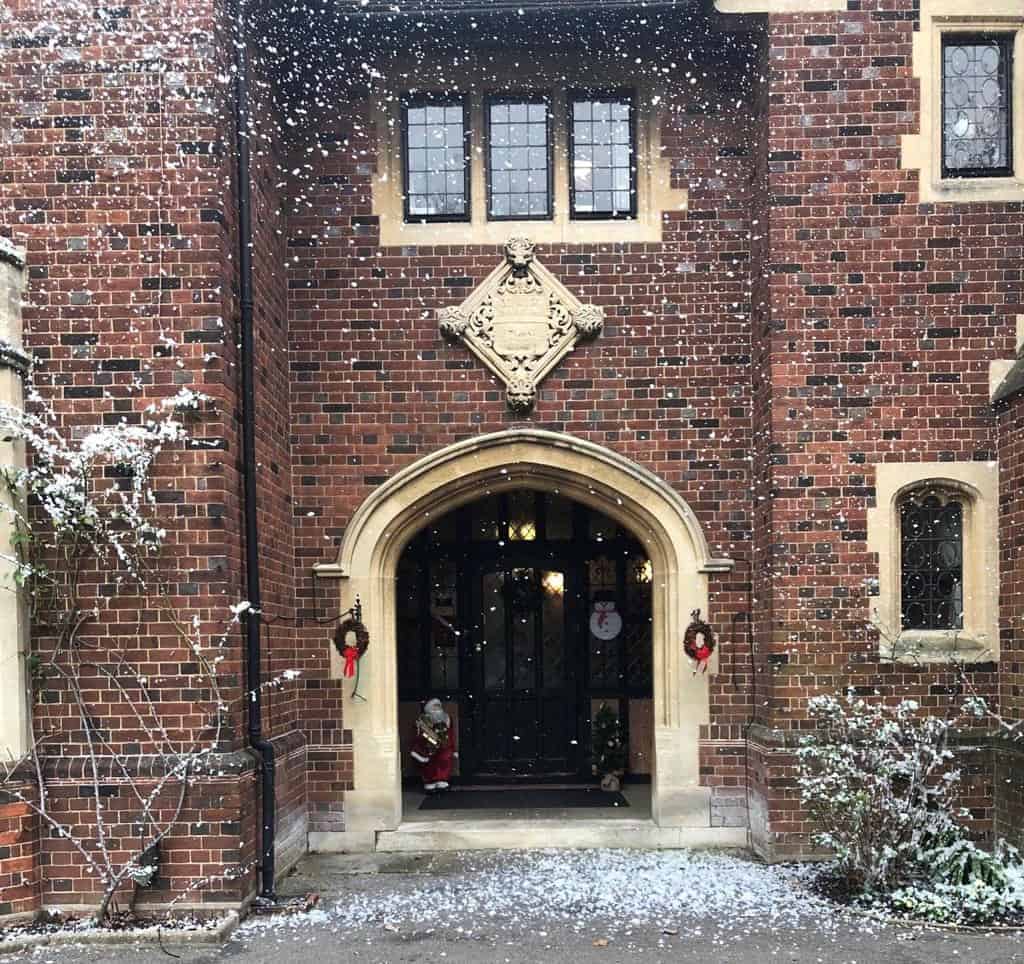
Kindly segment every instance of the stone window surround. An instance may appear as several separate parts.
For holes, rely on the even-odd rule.
[[[872,598],[871,620],[880,633],[879,650],[881,657],[907,663],[931,663],[999,661],[998,466],[991,462],[915,462],[877,464],[875,471],[876,504],[867,512],[867,549],[878,557],[878,595]],[[900,585],[900,504],[906,495],[930,486],[957,494],[963,503],[963,558],[964,598],[963,628],[955,630],[901,630]]]
[[[394,97],[372,105],[378,145],[377,171],[373,184],[373,212],[380,217],[380,242],[382,246],[427,245],[502,245],[512,235],[527,234],[538,244],[637,243],[662,241],[662,212],[686,212],[688,191],[671,186],[671,161],[662,156],[660,125],[663,113],[657,109],[660,93],[651,83],[639,83],[628,77],[559,74],[547,76],[541,72],[528,78],[518,78],[513,66],[507,67],[508,86],[493,76],[467,81],[471,143],[470,216],[468,222],[404,222],[401,97]],[[632,90],[635,95],[636,218],[572,219],[569,211],[570,165],[569,161],[568,96],[572,91],[585,89]],[[488,220],[484,133],[486,127],[485,106],[489,95],[518,86],[521,90],[548,97],[552,114],[553,218]],[[418,84],[415,76],[406,73],[409,90],[430,90],[429,78]]]
[[[969,5],[962,0],[921,0],[921,29],[913,34],[913,75],[920,80],[920,132],[901,136],[901,167],[920,170],[920,202],[1024,202],[1024,7],[1019,0],[974,0]],[[1010,111],[1013,175],[1006,177],[942,177],[942,36],[956,33],[984,34],[991,33],[1014,34],[1010,81],[1012,98]]]

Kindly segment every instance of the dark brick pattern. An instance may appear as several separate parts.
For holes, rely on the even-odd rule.
[[[1001,533],[1000,558],[1001,630],[1000,706],[1009,721],[1024,719],[1024,391],[999,404],[997,412],[999,444]],[[1024,845],[1024,741],[1000,747],[996,755],[994,784],[996,797],[997,833]]]

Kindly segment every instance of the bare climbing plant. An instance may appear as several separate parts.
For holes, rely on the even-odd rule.
[[[132,909],[138,889],[152,884],[159,872],[163,844],[181,825],[196,778],[212,767],[232,710],[223,694],[221,665],[228,637],[247,604],[228,606],[219,622],[183,617],[170,580],[158,563],[168,535],[161,525],[153,472],[162,453],[182,445],[189,436],[188,420],[198,416],[207,398],[184,391],[146,409],[140,421],[90,428],[68,436],[45,401],[33,395],[31,412],[0,405],[0,433],[25,449],[26,465],[1,467],[8,497],[0,502],[13,528],[10,550],[2,550],[15,583],[0,590],[22,592],[40,643],[27,658],[31,729],[28,752],[22,758],[0,761],[0,790],[30,809],[51,835],[66,841],[98,884],[100,896],[92,918],[102,924],[117,910]],[[62,808],[53,791],[62,758],[70,756],[81,769],[80,793],[88,800],[89,816]],[[160,639],[140,639],[139,629],[109,631],[121,603],[129,598],[133,609],[152,612],[149,623],[159,626]],[[232,879],[238,868],[227,868],[216,877]]]

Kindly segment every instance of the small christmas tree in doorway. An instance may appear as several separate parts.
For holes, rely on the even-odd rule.
[[[621,780],[626,768],[628,759],[628,749],[625,742],[622,727],[617,714],[607,703],[602,703],[593,720],[592,741],[593,773],[601,778],[601,788],[610,792],[617,792],[621,787]]]

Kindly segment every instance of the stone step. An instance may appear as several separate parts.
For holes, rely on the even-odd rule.
[[[597,848],[673,849],[690,848],[744,848],[747,844],[746,828],[712,827],[659,827],[651,822],[617,819],[563,821],[505,821],[488,825],[478,821],[404,822],[397,830],[377,832],[375,849],[379,852],[439,852],[464,850],[558,848],[584,849]]]

